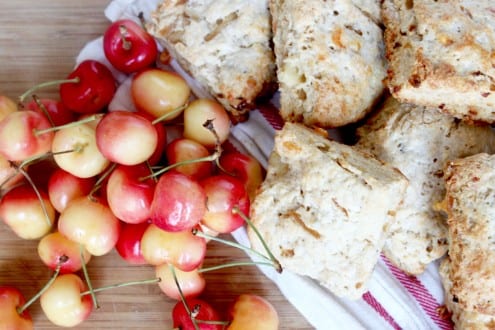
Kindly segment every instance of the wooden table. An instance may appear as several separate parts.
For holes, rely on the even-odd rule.
[[[75,56],[85,43],[101,35],[108,23],[102,11],[111,0],[91,0],[79,1],[58,0],[0,1],[0,94],[15,98],[33,85],[41,82],[65,77],[73,68]],[[116,289],[98,294],[100,309],[93,311],[89,319],[77,328],[82,329],[171,329],[171,309],[175,302],[163,295],[156,285],[149,285]],[[306,320],[286,301],[277,288],[254,267],[239,267],[206,273],[207,287],[203,296],[221,311],[240,293],[254,293],[265,297],[278,309],[281,329],[312,329]],[[42,265],[36,252],[37,242],[17,239],[7,226],[0,222],[0,285],[12,285],[18,287],[28,299],[46,282],[51,272]],[[133,280],[154,278],[153,267],[141,266],[129,266],[113,251],[107,256],[93,258],[89,266],[89,271],[95,287]],[[229,261],[247,259],[243,252],[214,243],[208,249],[207,263],[211,265]],[[37,301],[30,309],[36,329],[51,329],[56,328],[45,318]],[[56,88],[38,92],[38,96],[58,98]]]

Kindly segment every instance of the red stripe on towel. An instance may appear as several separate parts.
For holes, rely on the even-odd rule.
[[[363,300],[367,303],[384,319],[396,330],[400,330],[401,328],[396,322],[393,318],[374,296],[373,296],[369,291],[362,295]]]
[[[284,123],[283,119],[280,115],[279,111],[275,106],[270,103],[271,104],[266,104],[260,105],[258,109],[263,116],[267,121],[274,129],[279,130],[283,127]]]
[[[402,285],[416,300],[424,311],[441,330],[453,330],[453,324],[451,320],[443,318],[439,315],[439,309],[441,306],[417,277],[409,275],[405,273],[394,265],[383,255],[382,259],[385,263],[391,272]]]

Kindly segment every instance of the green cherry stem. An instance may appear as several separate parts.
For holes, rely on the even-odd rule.
[[[94,186],[88,195],[91,200],[95,200],[94,198],[94,194],[100,189],[103,184],[103,183],[107,177],[111,174],[116,167],[117,165],[116,163],[112,163],[98,179]]]
[[[232,213],[237,214],[243,218],[243,219],[247,224],[254,232],[260,241],[268,255],[270,260],[274,263],[276,271],[280,273],[282,272],[282,267],[280,263],[272,253],[269,248],[262,236],[256,227],[249,218],[249,217],[240,210],[239,207],[235,206],[232,210]]]
[[[194,163],[212,161],[216,161],[220,156],[222,152],[221,148],[216,148],[214,152],[210,155],[207,156],[194,159],[186,160],[171,164],[160,169],[147,176],[139,178],[140,181],[144,181],[150,178],[155,178],[164,173],[174,168],[184,165],[186,165]]]
[[[257,251],[251,248],[235,242],[227,240],[211,235],[208,234],[201,231],[196,228],[192,228],[192,234],[206,239],[216,241],[226,245],[240,249],[248,253],[255,254],[264,259],[271,262],[272,260],[268,257]]]
[[[43,198],[40,192],[33,181],[32,180],[27,172],[22,168],[18,168],[19,172],[24,176],[33,189],[37,197],[40,202],[41,207],[48,225],[50,228],[52,225],[52,221],[51,223],[50,217]]]
[[[33,163],[44,160],[54,155],[67,153],[74,152],[78,152],[82,147],[78,149],[74,149],[63,151],[52,153],[54,152],[48,152],[42,155],[37,155],[33,157],[28,158],[23,161],[18,165],[14,162],[10,162],[11,166],[15,169],[15,172],[9,175],[0,185],[0,190],[11,180],[19,173],[25,176],[31,185],[31,181],[26,177],[28,174],[27,172],[23,172],[20,170]]]
[[[84,247],[81,243],[79,246],[80,250],[80,255],[82,263],[82,268],[86,283],[87,283],[88,287],[88,294],[90,294],[92,298],[93,302],[93,304],[97,310],[99,306],[94,289],[93,288],[86,265],[84,255]]]
[[[38,106],[47,118],[50,123],[50,124],[52,127],[56,126],[50,114],[45,106],[41,101],[38,96],[33,94],[32,97],[37,106]]]
[[[58,261],[57,266],[55,270],[49,280],[40,291],[36,294],[28,301],[22,306],[17,308],[18,315],[19,314],[21,314],[39,298],[53,283],[58,276],[59,275],[62,264],[66,262],[69,258],[66,256],[61,256]]]
[[[206,272],[218,270],[231,267],[244,266],[261,265],[270,266],[274,266],[273,262],[255,261],[249,261],[245,262],[236,262],[228,263],[210,267],[200,268],[197,273],[204,273]]]
[[[131,286],[145,284],[152,284],[160,282],[162,280],[159,278],[153,278],[153,279],[134,281],[124,282],[110,285],[85,291],[80,294],[82,296],[90,294],[104,291],[112,289]]]
[[[19,98],[19,102],[22,104],[27,96],[28,96],[35,91],[43,88],[50,87],[55,85],[59,85],[65,83],[77,83],[81,82],[79,77],[74,77],[76,78],[69,79],[65,79],[49,81],[42,83],[39,84],[32,87],[23,93]]]
[[[186,311],[190,317],[192,322],[195,329],[195,330],[199,330],[199,327],[187,303],[179,282],[175,271],[175,267],[173,265],[169,264],[169,268],[173,276],[174,281],[177,287],[181,301]]]
[[[153,120],[152,123],[154,125],[158,123],[166,120],[170,118],[183,111],[188,105],[188,103],[178,107],[167,113]]]
[[[76,121],[71,122],[63,125],[55,126],[50,128],[42,129],[41,130],[35,129],[34,132],[35,136],[37,136],[50,132],[59,130],[65,128],[72,127],[83,124],[91,122],[99,119],[105,115],[106,114],[100,113],[96,114],[94,114]]]

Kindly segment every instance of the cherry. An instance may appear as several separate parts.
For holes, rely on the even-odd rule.
[[[158,133],[151,121],[140,115],[134,112],[124,111],[112,111],[105,115],[99,122],[96,128],[96,142],[99,149],[103,156],[115,163],[127,165],[135,165],[144,162],[153,155],[158,143]]]
[[[90,295],[80,295],[86,290],[86,286],[80,277],[74,274],[64,274],[57,277],[53,283],[41,296],[40,301],[41,307],[45,315],[50,321],[56,325],[66,327],[73,327],[81,323],[88,318],[93,309],[93,302]]]
[[[173,164],[209,156],[209,152],[206,147],[196,141],[184,138],[176,138],[167,145],[165,150],[167,158],[169,164]],[[197,180],[204,178],[212,174],[213,168],[211,161],[205,161],[201,162],[196,162],[175,167],[175,170],[192,177]]]
[[[239,228],[244,225],[244,219],[237,213],[232,212],[235,206],[238,210],[246,215],[249,211],[250,201],[243,182],[236,178],[225,174],[220,174],[208,177],[199,182],[203,188],[207,199],[206,211],[201,222],[212,230],[221,233],[229,233]]]
[[[58,222],[58,231],[69,239],[81,244],[94,256],[99,256],[107,254],[114,248],[119,236],[121,222],[102,201],[94,197],[83,196],[77,198],[70,202],[60,215]]]
[[[82,259],[80,245],[74,241],[70,240],[59,232],[55,231],[46,235],[39,241],[37,249],[38,254],[45,265],[51,269],[56,270],[58,266],[61,274],[77,272],[82,269],[82,260],[84,258],[85,265],[91,260],[91,254],[85,249],[82,250]],[[61,265],[60,260],[65,260]]]
[[[62,125],[67,124],[76,120],[76,116],[75,113],[66,108],[62,102],[52,99],[38,99],[37,97],[33,96],[34,99],[27,103],[25,106],[26,109],[32,110],[42,114],[46,116],[53,126],[58,126]]]
[[[135,224],[123,223],[121,227],[121,231],[117,242],[115,248],[119,255],[126,261],[130,264],[135,265],[142,265],[147,263],[143,256],[141,246],[142,237],[144,233],[150,224],[146,222]]]
[[[44,115],[30,110],[25,111],[17,111],[10,113],[0,121],[0,153],[9,160],[14,161],[21,161],[47,153],[50,149],[54,134],[53,132],[37,133],[52,126]]]
[[[34,329],[32,319],[27,309],[23,309],[22,313],[17,312],[26,302],[24,297],[20,291],[16,288],[8,286],[0,286],[0,318],[1,322],[0,327],[2,329],[29,330]]]
[[[111,71],[103,63],[93,60],[86,60],[82,62],[68,75],[67,80],[74,80],[70,82],[61,83],[59,91],[62,103],[70,110],[78,113],[87,114],[99,112],[105,108],[111,101],[116,91],[116,82]]]
[[[151,206],[156,184],[153,178],[142,179],[150,175],[150,169],[146,164],[142,163],[134,166],[117,165],[109,176],[106,186],[106,197],[110,208],[117,218],[128,223],[139,223],[147,221],[150,217],[151,213]]]
[[[158,227],[164,230],[171,231],[181,231],[190,229],[199,223],[206,211],[206,196],[203,189],[197,181],[188,176],[171,169],[160,177],[156,186],[153,199],[151,206],[151,221]]]
[[[258,160],[251,156],[237,151],[231,151],[229,152],[224,152],[220,157],[219,162],[222,170],[223,170],[228,174],[237,178],[243,182],[250,198],[251,202],[253,201],[257,191],[263,180],[264,176],[264,170]]]
[[[277,311],[269,301],[260,296],[252,294],[241,294],[234,300],[229,309],[230,323],[227,329],[230,330],[250,330],[254,329],[263,330],[278,330],[279,326],[279,319]]]
[[[231,123],[228,114],[221,104],[213,100],[207,99],[196,99],[189,104],[184,111],[184,137],[197,141],[208,148],[212,148],[218,144],[225,142],[229,136]]]
[[[171,299],[179,300],[183,297],[197,297],[204,291],[206,284],[204,276],[196,269],[187,272],[179,270],[168,264],[162,264],[155,267],[156,277],[160,278],[161,280],[158,285],[162,292]]]
[[[158,265],[166,263],[170,264],[183,271],[190,271],[197,268],[203,263],[206,252],[206,239],[193,234],[190,230],[178,232],[170,232],[163,230],[152,224],[144,232],[141,241],[141,250],[144,258],[150,265]]]
[[[127,74],[139,71],[154,64],[158,54],[156,43],[154,38],[141,26],[131,19],[122,19],[114,22],[108,27],[103,36],[103,45],[104,53],[109,62],[118,70]]]
[[[203,300],[198,298],[189,297],[184,299],[185,300],[176,303],[172,311],[173,326],[182,330],[222,330],[224,327],[220,319],[220,315],[210,304]]]
[[[48,195],[53,206],[58,212],[62,212],[71,201],[76,198],[88,195],[92,190],[96,183],[95,177],[83,178],[78,177],[60,168],[56,168],[50,176],[48,182]]]
[[[39,239],[49,232],[55,220],[55,211],[49,200],[47,193],[42,190],[35,190],[31,185],[24,184],[15,187],[8,191],[3,197],[0,203],[0,217],[12,230],[18,237],[25,239]]]
[[[169,114],[171,116],[167,119],[172,119],[180,115],[180,112],[173,112],[177,109],[185,105],[189,99],[191,91],[184,78],[174,72],[155,68],[150,68],[141,71],[134,76],[131,85],[131,94],[135,105],[138,110],[149,114],[156,118]]]

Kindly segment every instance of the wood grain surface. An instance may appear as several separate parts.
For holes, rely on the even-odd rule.
[[[103,12],[110,0],[46,0],[0,1],[0,93],[14,99],[33,85],[45,81],[63,78],[73,69],[75,57],[84,44],[101,35],[108,24]],[[175,302],[162,294],[156,284],[122,288],[98,293],[100,308],[92,313],[88,320],[76,328],[81,329],[172,329],[171,310]],[[230,302],[240,293],[252,293],[264,296],[276,307],[280,317],[280,329],[312,329],[307,321],[290,305],[271,281],[266,278],[254,267],[245,266],[206,273],[207,287],[202,297],[223,312]],[[41,262],[37,254],[37,241],[26,241],[18,238],[0,221],[0,285],[12,285],[18,287],[28,300],[47,281],[51,273]],[[95,287],[128,281],[154,278],[154,268],[147,266],[130,266],[120,259],[115,251],[106,256],[93,258],[89,265],[89,273]],[[235,249],[213,243],[208,246],[206,265],[214,265],[230,261],[247,260],[245,254]],[[56,329],[43,314],[37,301],[30,309],[36,329]],[[41,97],[58,98],[56,87],[36,93]]]

